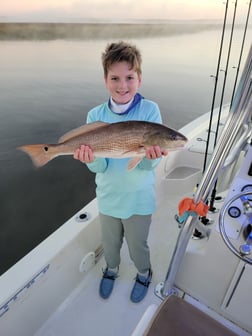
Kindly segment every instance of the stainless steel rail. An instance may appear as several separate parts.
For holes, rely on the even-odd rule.
[[[236,94],[224,127],[211,159],[203,176],[200,184],[194,197],[194,201],[197,205],[202,199],[205,203],[209,195],[231,149],[235,142],[241,128],[245,124],[251,122],[252,110],[252,44],[249,51],[249,52],[237,90]],[[173,288],[176,275],[180,265],[187,246],[196,225],[197,217],[189,216],[180,232],[167,273],[164,283],[161,283],[161,295],[163,298],[170,295],[174,292]]]

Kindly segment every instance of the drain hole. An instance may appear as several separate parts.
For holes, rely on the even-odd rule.
[[[76,217],[76,221],[80,222],[84,222],[90,219],[89,218],[89,217],[87,212],[83,212],[85,213],[81,213]]]

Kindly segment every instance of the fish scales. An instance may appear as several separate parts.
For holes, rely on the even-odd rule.
[[[76,149],[83,145],[88,145],[92,150],[95,156],[99,157],[116,158],[129,158],[140,157],[140,161],[145,155],[145,150],[151,146],[158,146],[162,149],[175,150],[184,146],[187,141],[186,137],[177,131],[161,124],[143,121],[127,121],[110,124],[98,122],[82,126],[69,132],[62,136],[58,144],[45,144],[25,145],[18,148],[27,153],[31,158],[35,166],[39,167],[44,165],[49,161],[60,155],[73,155]],[[134,168],[139,161],[134,160],[134,163],[129,163],[129,167]]]
[[[120,132],[114,127],[107,127],[99,129],[95,133],[91,131],[86,134],[82,136],[72,140],[73,144],[73,148],[78,148],[82,144],[89,145],[93,151],[97,155],[107,153],[113,155],[113,153],[117,156],[129,151],[138,149],[142,145],[143,137],[141,133],[137,129],[133,130],[129,128],[124,127],[120,128]]]

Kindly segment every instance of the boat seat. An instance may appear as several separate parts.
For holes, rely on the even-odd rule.
[[[144,334],[144,336],[185,336],[224,336],[237,336],[237,334],[231,331],[226,327],[191,304],[181,298],[174,295],[171,295],[162,303],[151,321]]]

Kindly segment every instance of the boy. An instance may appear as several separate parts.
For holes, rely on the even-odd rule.
[[[100,216],[105,261],[107,265],[102,277],[99,291],[102,298],[107,299],[113,290],[114,282],[117,277],[120,261],[120,252],[124,235],[127,242],[131,258],[138,271],[133,289],[130,297],[133,302],[140,302],[146,295],[152,276],[149,247],[147,241],[152,214],[155,210],[155,184],[154,169],[159,162],[162,155],[168,155],[166,150],[162,152],[158,146],[154,146],[146,150],[146,157],[131,171],[127,171],[127,165],[128,159],[117,159],[95,158],[90,147],[83,145],[74,154],[74,158],[86,163],[89,169],[96,174],[96,191]],[[98,121],[112,123],[129,120],[141,120],[161,123],[161,116],[157,104],[145,99],[137,92],[142,80],[141,61],[141,55],[136,46],[123,42],[109,44],[102,56],[105,84],[110,94],[109,101],[92,109],[87,115],[87,123]]]

